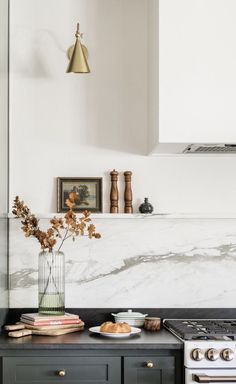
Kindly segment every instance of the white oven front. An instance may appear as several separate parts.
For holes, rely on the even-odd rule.
[[[186,368],[185,371],[185,384],[207,383],[218,384],[230,383],[234,383],[236,384],[236,369],[207,369],[205,368],[201,370],[202,369],[192,369]]]

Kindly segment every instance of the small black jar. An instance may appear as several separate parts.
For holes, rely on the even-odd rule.
[[[144,198],[144,202],[139,206],[139,209],[140,213],[147,214],[151,214],[153,211],[153,206],[149,203],[148,198]]]

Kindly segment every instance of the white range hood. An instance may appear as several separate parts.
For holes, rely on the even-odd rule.
[[[236,7],[236,0],[158,0],[148,0],[149,34],[149,69],[148,93],[149,99],[149,120],[150,138],[149,142],[150,154],[154,155],[171,153],[196,154],[236,154]]]

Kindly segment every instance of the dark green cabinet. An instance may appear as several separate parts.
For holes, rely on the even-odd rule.
[[[62,383],[67,384],[92,384],[96,383],[103,384],[121,384],[121,357],[78,357],[3,357],[3,384],[47,384],[51,383],[56,384]]]
[[[0,384],[96,384],[181,384],[183,381],[183,370],[182,351],[168,350],[99,350],[95,351],[87,350],[81,350],[75,351],[69,350],[40,350],[36,350],[26,351],[22,350],[14,351],[6,351],[0,359]]]
[[[175,384],[175,357],[171,356],[143,356],[139,357],[124,357],[124,384]]]

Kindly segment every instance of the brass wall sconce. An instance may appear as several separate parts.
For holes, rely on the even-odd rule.
[[[86,47],[81,43],[81,39],[83,38],[83,34],[79,32],[79,22],[77,25],[77,30],[75,35],[76,39],[75,45],[70,47],[68,50],[68,57],[70,61],[66,72],[69,73],[71,72],[76,73],[90,73],[90,69],[87,60],[88,55],[88,51]]]

